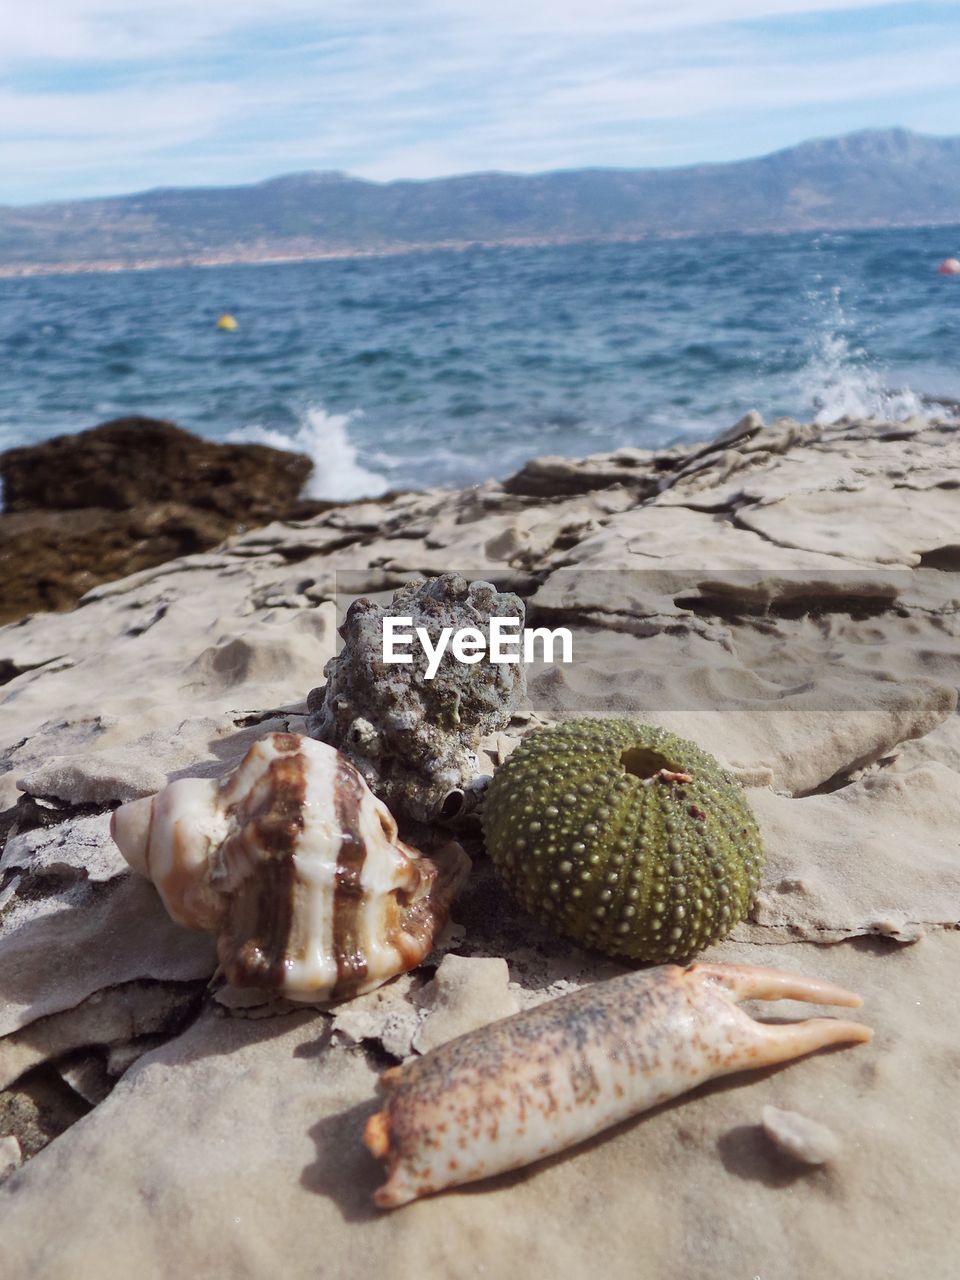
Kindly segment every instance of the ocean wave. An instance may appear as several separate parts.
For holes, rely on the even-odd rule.
[[[852,346],[843,334],[825,334],[821,339],[819,352],[809,361],[803,372],[805,395],[814,413],[814,421],[819,424],[828,424],[845,417],[889,421],[903,421],[909,418],[934,416],[921,396],[908,387],[898,390],[891,390],[883,373],[875,366],[864,363],[865,352]]]
[[[303,495],[314,499],[343,501],[378,496],[387,491],[389,484],[384,476],[367,468],[360,462],[358,449],[351,439],[349,431],[351,424],[364,416],[360,410],[342,414],[331,413],[321,406],[310,406],[304,411],[296,428],[290,433],[256,424],[250,424],[230,433],[226,438],[234,442],[267,444],[272,447],[306,454],[313,460],[314,468]]]
[[[944,253],[944,230],[905,229],[898,232],[699,239],[695,241],[494,250],[360,261],[209,268],[202,272],[138,273],[13,281],[0,302],[0,428],[0,448],[30,443],[130,413],[155,414],[215,440],[239,424],[251,424],[232,437],[306,452],[317,464],[308,492],[324,498],[353,500],[389,489],[467,485],[506,475],[535,455],[579,456],[630,445],[653,449],[711,436],[754,408],[768,421],[786,414],[799,419],[949,417],[960,394],[956,352],[960,323],[960,288],[935,270]],[[228,302],[242,323],[229,337],[213,327]]]
[[[820,314],[810,355],[796,377],[799,392],[818,424],[828,424],[845,417],[886,421],[902,421],[914,417],[928,418],[936,416],[922,396],[908,387],[897,390],[890,389],[888,372],[878,359],[869,357],[865,347],[853,343],[848,336],[851,324],[843,305],[840,288],[832,288],[826,296],[808,295]]]

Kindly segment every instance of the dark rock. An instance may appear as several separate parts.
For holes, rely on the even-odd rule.
[[[295,502],[313,467],[309,457],[256,444],[217,443],[202,439],[168,422],[136,416],[111,421],[86,431],[7,451],[0,458],[6,512],[13,513],[31,510],[62,511],[94,507],[123,510],[154,503],[173,503],[214,512],[251,525],[274,517],[277,511]]]
[[[70,607],[93,586],[217,544],[231,531],[230,523],[206,513],[167,503],[162,507],[135,508],[124,513],[97,508],[66,511],[21,512],[0,518],[0,581],[2,585],[0,621],[9,621],[35,610],[59,610]]]
[[[13,1135],[17,1138],[24,1157],[29,1159],[91,1110],[90,1105],[63,1082],[52,1068],[42,1067],[25,1075],[12,1087],[0,1092],[0,1133]]]
[[[167,422],[131,416],[86,431],[0,454],[6,513],[0,517],[0,623],[12,621],[32,611],[69,609],[90,588],[181,556],[211,548],[236,531],[280,519],[306,519],[337,504],[300,499],[299,494],[313,466],[309,457],[255,444],[224,444],[203,440]]]

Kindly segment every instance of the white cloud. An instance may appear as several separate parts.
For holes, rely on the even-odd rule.
[[[42,139],[74,145],[78,141],[102,139],[113,141],[130,135],[154,145],[171,145],[186,139],[208,135],[242,108],[242,97],[234,87],[219,83],[194,82],[174,85],[152,84],[149,89],[127,86],[113,91],[20,94],[0,89],[0,138],[30,142]]]
[[[956,86],[960,55],[960,41],[931,53],[923,62],[907,62],[891,54],[883,57],[847,57],[807,67],[774,60],[751,67],[748,75],[742,66],[733,65],[659,71],[645,76],[611,75],[596,83],[579,82],[550,90],[540,99],[544,118],[575,117],[580,125],[598,125],[615,120],[685,120],[718,111],[756,111],[773,108],[794,108],[817,104],[856,101],[907,93],[915,90]]]
[[[9,67],[27,59],[41,62],[143,60],[148,61],[197,46],[252,25],[280,23],[317,13],[318,7],[307,0],[276,0],[276,4],[255,0],[164,0],[160,3],[131,4],[129,0],[50,0],[26,6],[19,0],[2,0],[0,8],[3,36],[0,46],[0,61]]]
[[[1,201],[140,189],[160,183],[245,181],[296,168],[343,168],[369,178],[416,177],[491,168],[530,170],[586,164],[636,164],[709,159],[718,128],[738,155],[768,148],[770,119],[781,118],[784,144],[823,128],[804,124],[835,107],[864,125],[901,103],[899,122],[912,123],[905,106],[939,91],[955,103],[960,30],[952,0],[943,2],[943,28],[905,25],[903,6],[888,8],[865,0],[730,0],[720,12],[711,0],[524,0],[405,0],[162,0],[133,7],[128,0],[51,0],[28,9],[0,0],[0,143]],[[826,17],[780,35],[774,18],[867,9],[847,35]],[[867,21],[873,29],[868,48],[854,32]]]
[[[837,0],[728,0],[720,9],[714,0],[517,0],[412,0],[400,5],[393,0],[162,0],[134,5],[128,0],[45,0],[25,7],[21,0],[0,0],[0,59],[9,66],[22,59],[152,60],[162,55],[192,49],[255,27],[274,29],[298,21],[332,33],[379,29],[418,37],[432,28],[454,29],[482,38],[630,35],[811,13],[862,10],[895,3],[890,0]],[[954,0],[930,0],[948,9]]]

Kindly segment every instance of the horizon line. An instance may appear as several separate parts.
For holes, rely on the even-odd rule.
[[[433,183],[481,177],[534,178],[569,173],[656,173],[709,168],[725,168],[767,159],[813,145],[871,136],[900,135],[937,141],[949,141],[960,137],[956,133],[937,134],[916,130],[900,125],[866,127],[839,134],[815,135],[785,146],[731,160],[701,161],[671,165],[580,165],[557,168],[525,170],[496,168],[459,171],[424,178],[402,177],[385,179],[365,178],[340,169],[303,169],[286,171],[247,182],[215,184],[166,184],[103,195],[59,198],[26,202],[0,203],[0,209],[34,209],[60,205],[87,204],[155,195],[159,193],[250,190],[286,180],[302,178],[322,178],[359,183],[383,188],[398,185],[422,186]]]

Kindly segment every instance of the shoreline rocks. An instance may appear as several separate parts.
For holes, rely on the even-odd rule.
[[[0,1056],[17,1075],[0,1094],[0,1115],[26,1158],[0,1187],[0,1271],[23,1280],[174,1274],[315,1276],[319,1257],[346,1277],[382,1264],[425,1278],[508,1273],[521,1256],[531,1280],[567,1280],[600,1269],[609,1280],[732,1280],[748,1274],[832,1276],[842,1257],[845,1280],[953,1273],[960,1124],[947,1090],[917,1087],[955,1071],[960,1023],[960,716],[960,434],[947,422],[763,424],[751,418],[715,441],[624,465],[613,454],[563,464],[584,477],[538,496],[495,481],[462,492],[435,490],[340,506],[296,523],[281,520],[89,590],[80,609],[38,614],[0,630],[0,828]],[[402,584],[451,571],[523,597],[529,626],[570,626],[575,661],[527,668],[530,715],[481,745],[499,765],[529,728],[586,716],[628,717],[694,740],[744,782],[768,852],[761,890],[750,916],[703,958],[812,974],[861,993],[874,1044],[854,1054],[817,1054],[791,1069],[706,1089],[561,1158],[379,1218],[370,1198],[382,1175],[360,1141],[381,1069],[486,1015],[535,1004],[623,971],[618,964],[559,939],[508,900],[474,836],[475,867],[432,956],[416,971],[331,1012],[238,1002],[207,986],[216,962],[206,938],[172,924],[151,885],[133,880],[108,840],[109,809],[164,777],[223,777],[265,733],[306,731],[308,689],[335,653],[337,624],[357,595],[385,604]],[[817,1167],[784,1155],[758,1121],[769,1107],[782,1143],[823,1155],[822,1134],[785,1135],[783,1114],[813,1120],[843,1140],[833,1159]]]
[[[255,444],[217,443],[200,438],[166,421],[134,416],[110,421],[85,431],[6,451],[0,457],[4,505],[0,520],[0,624],[36,610],[68,609],[94,585],[213,547],[231,534],[279,519],[305,519],[336,505],[299,497],[313,467],[308,456]]]

